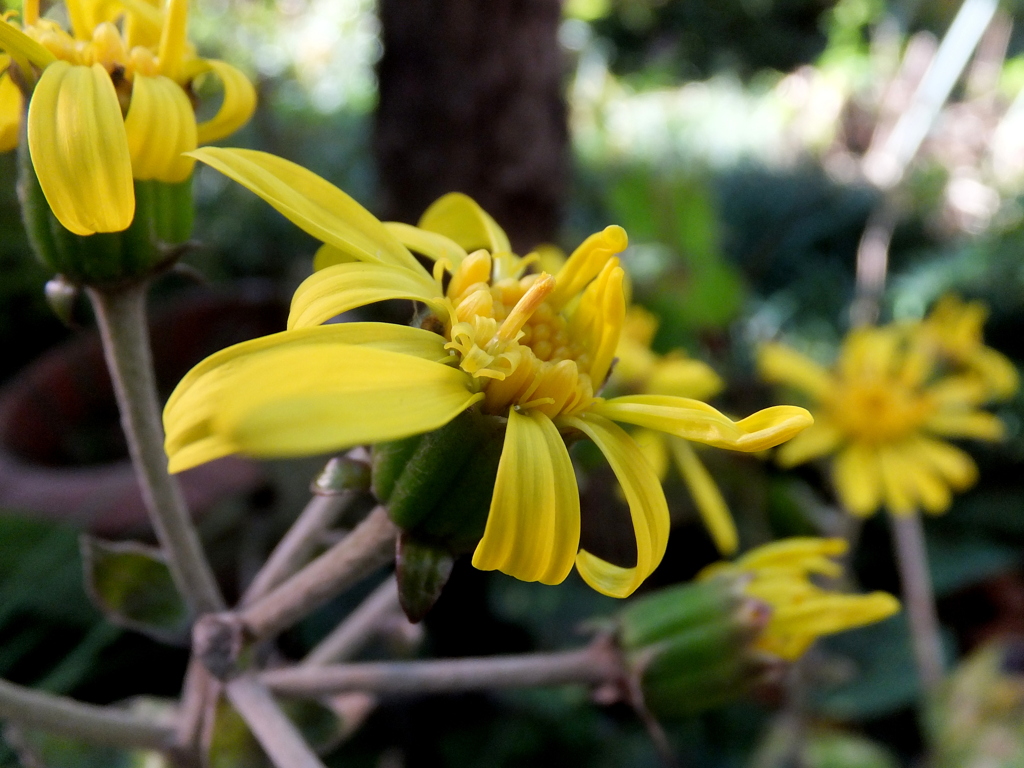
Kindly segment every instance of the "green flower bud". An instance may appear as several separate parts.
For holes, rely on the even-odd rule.
[[[134,181],[135,199],[135,215],[128,228],[119,232],[109,232],[83,236],[72,233],[59,222],[47,202],[29,157],[27,142],[21,142],[18,149],[19,167],[18,193],[24,223],[33,251],[44,266],[74,284],[98,287],[110,287],[139,279],[171,263],[180,255],[181,247],[191,236],[194,213],[190,178],[175,184],[153,181]]]
[[[785,665],[801,656],[818,637],[882,620],[899,609],[897,600],[884,592],[861,595],[840,594],[814,583],[814,577],[836,577],[842,569],[834,559],[846,551],[846,542],[836,539],[792,538],[756,548],[733,563],[718,563],[704,570],[696,582],[665,589],[638,600],[619,615],[619,640],[642,689],[645,703],[654,714],[665,717],[683,717],[727,703],[779,677]]]

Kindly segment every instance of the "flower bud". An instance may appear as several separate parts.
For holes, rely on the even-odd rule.
[[[817,637],[879,621],[898,611],[899,603],[889,594],[878,592],[868,595],[840,594],[813,583],[812,576],[835,577],[842,569],[832,558],[845,552],[846,542],[836,539],[794,538],[759,547],[733,563],[720,563],[706,569],[696,582],[664,589],[636,601],[619,615],[619,639],[640,684],[646,705],[658,716],[685,717],[739,698],[770,679],[778,679],[784,665],[799,658]]]
[[[69,231],[58,221],[44,195],[29,156],[27,142],[21,142],[18,149],[19,161],[18,193],[24,223],[33,251],[44,266],[73,284],[99,287],[112,286],[142,278],[172,262],[180,253],[180,247],[191,235],[194,212],[190,179],[174,184],[150,180],[134,180],[135,214],[129,228],[119,232],[103,232],[90,235],[78,235]]]

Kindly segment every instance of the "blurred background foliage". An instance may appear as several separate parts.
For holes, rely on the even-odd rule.
[[[753,379],[750,350],[760,340],[779,336],[821,360],[829,360],[848,324],[858,242],[882,194],[864,180],[860,165],[877,125],[893,122],[893,82],[912,50],[933,50],[961,4],[952,0],[566,0],[559,30],[571,140],[571,177],[558,244],[570,247],[606,223],[621,223],[632,237],[626,258],[635,298],[660,316],[656,349],[682,348],[712,364],[729,385],[716,404],[738,414],[770,403],[770,393]],[[990,304],[986,341],[1020,363],[1024,350],[1024,6],[1005,2],[900,190],[882,318],[920,318],[935,299],[950,290]],[[373,0],[202,0],[193,4],[192,36],[203,53],[226,58],[256,78],[261,99],[255,119],[230,143],[272,151],[315,170],[378,213],[380,188],[372,151],[381,29]],[[30,508],[0,516],[0,673],[12,680],[98,702],[175,695],[187,654],[110,624],[85,598],[76,528],[35,519]],[[329,764],[341,766],[656,766],[657,754],[630,709],[592,707],[579,689],[384,701],[359,732],[329,753]],[[917,692],[904,619],[900,617],[823,642],[802,665],[810,723],[802,765],[812,768],[886,768],[911,765],[928,743],[943,744],[952,766],[970,766],[981,739],[948,741],[965,730],[969,698],[937,706],[926,729],[914,708]],[[1024,394],[999,409],[1010,437],[995,447],[969,446],[981,468],[981,481],[945,517],[927,521],[928,544],[950,659],[961,659],[990,640],[1024,633]],[[560,648],[580,641],[580,622],[616,607],[573,577],[554,589],[475,571],[462,561],[419,637],[373,647],[366,654],[452,656]],[[201,165],[196,171],[197,246],[185,260],[215,286],[259,276],[284,297],[308,273],[315,243],[243,189]],[[744,548],[775,538],[835,530],[837,511],[821,473],[812,467],[784,473],[757,457],[702,452],[735,514]],[[13,157],[0,159],[0,382],[9,381],[36,356],[74,334],[53,319],[41,296],[46,276],[27,251],[14,194]],[[248,497],[218,504],[203,517],[204,536],[228,588],[235,591],[298,511],[317,462],[278,462]],[[791,712],[770,697],[666,726],[683,766],[779,768],[790,764]],[[676,525],[665,560],[647,587],[688,579],[715,556],[682,483],[670,479],[666,487]],[[23,733],[7,732],[0,765],[33,764],[64,766],[131,764],[131,759]],[[887,527],[878,516],[865,524],[852,567],[861,587],[899,592]],[[283,652],[297,655],[325,634],[361,595],[338,599],[283,638]],[[1022,671],[1009,653],[986,666],[977,661],[959,686],[977,692],[984,674],[1003,680]],[[1019,750],[997,766],[1017,766],[1024,732],[1012,695],[1000,704],[1017,717],[999,733]],[[158,283],[158,301],[170,301],[189,286],[178,276]],[[582,489],[585,498],[609,498],[595,464]],[[238,746],[230,765],[260,765],[259,754]]]

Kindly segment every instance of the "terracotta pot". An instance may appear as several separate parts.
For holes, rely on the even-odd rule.
[[[126,451],[114,396],[96,331],[83,332],[43,355],[0,389],[0,509],[74,524],[105,535],[122,534],[148,526],[146,511]],[[158,309],[151,318],[150,329],[160,396],[165,399],[179,379],[198,361],[218,350],[244,340],[285,329],[287,306],[266,283],[251,283],[232,290],[197,289]],[[264,480],[257,462],[230,456],[179,475],[190,508],[196,516],[224,497],[256,489]]]

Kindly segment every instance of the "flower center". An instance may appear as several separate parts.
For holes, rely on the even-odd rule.
[[[116,72],[125,80],[132,80],[136,73],[153,77],[160,72],[157,58],[153,51],[143,46],[134,46],[130,50],[118,28],[110,22],[104,22],[96,26],[91,40],[77,40],[50,20],[44,19],[25,27],[24,32],[50,51],[56,57],[75,65],[90,66],[94,63],[99,63],[112,75]]]
[[[452,319],[447,347],[461,355],[460,367],[477,379],[485,395],[484,410],[490,413],[503,413],[513,406],[541,411],[550,417],[574,413],[587,407],[593,400],[594,388],[590,376],[591,354],[571,321],[548,300],[556,286],[555,279],[545,273],[492,280],[492,259],[485,251],[478,251],[466,258],[454,273],[446,294]]]
[[[856,381],[842,383],[829,402],[831,417],[844,431],[855,439],[876,444],[897,441],[918,431],[934,409],[934,405],[926,395],[896,380],[880,380]]]

